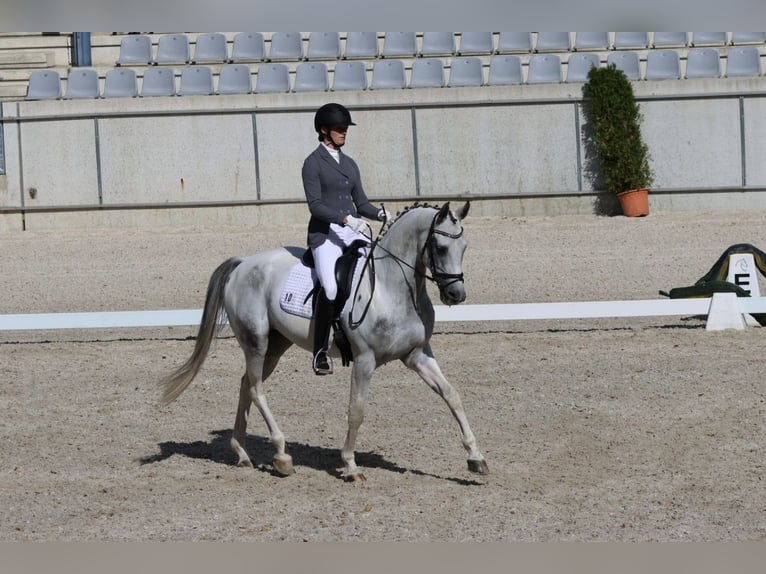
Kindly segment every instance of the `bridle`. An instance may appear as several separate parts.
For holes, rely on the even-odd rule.
[[[439,272],[436,269],[433,236],[438,234],[453,239],[457,239],[462,237],[464,231],[462,225],[458,234],[452,234],[435,228],[437,213],[432,220],[427,238],[424,245],[421,254],[421,258],[428,249],[428,253],[429,267],[431,272],[431,276],[424,274],[425,278],[435,283],[441,290],[459,281],[464,282],[464,273],[454,274]]]

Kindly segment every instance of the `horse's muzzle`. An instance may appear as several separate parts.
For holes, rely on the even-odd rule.
[[[454,280],[439,284],[439,292],[442,303],[446,305],[455,305],[461,303],[466,300],[466,295],[464,283],[462,279],[452,279]]]

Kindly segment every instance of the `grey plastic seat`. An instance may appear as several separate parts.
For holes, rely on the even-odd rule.
[[[687,52],[686,67],[686,78],[717,78],[721,76],[720,56],[718,50],[714,48],[692,48]]]
[[[677,79],[681,78],[680,65],[680,58],[678,53],[674,50],[656,50],[649,51],[647,56],[645,80],[654,80]]]
[[[379,54],[379,50],[377,32],[348,32],[346,37],[344,53],[344,58],[377,58]]]
[[[304,55],[303,46],[303,40],[300,32],[274,32],[271,37],[269,53],[269,60],[275,61],[280,60],[302,60]]]
[[[309,32],[307,56],[308,60],[315,59],[339,59],[341,55],[340,37],[338,32]]]
[[[641,79],[640,59],[638,52],[628,51],[622,51],[620,52],[612,52],[607,55],[607,65],[613,64],[619,69],[623,71],[629,80],[638,81]]]
[[[137,76],[135,70],[131,68],[124,68],[121,67],[108,70],[105,74],[103,93],[103,98],[128,97],[138,97],[138,85]]]
[[[67,79],[64,99],[91,99],[100,97],[100,93],[98,73],[95,69],[81,68],[71,68]]]
[[[458,55],[477,54],[484,54],[488,55],[493,53],[494,49],[494,41],[492,32],[461,32],[460,35],[459,47],[457,53]]]
[[[652,45],[656,48],[671,47],[686,47],[688,44],[688,32],[654,32]]]
[[[531,32],[500,32],[498,36],[498,40],[496,52],[500,54],[517,52],[522,53],[527,53],[532,51],[532,36]]]
[[[416,55],[417,51],[416,36],[415,32],[384,32],[383,49],[381,55],[384,57],[395,57],[404,56],[411,57]]]
[[[743,46],[741,47],[731,47],[728,51],[726,66],[726,77],[759,77],[762,73],[760,53],[757,47],[751,46]]]
[[[332,91],[353,90],[365,90],[367,86],[366,64],[360,60],[338,61],[334,69]]]
[[[609,48],[609,32],[575,32],[574,50],[605,50]]]
[[[701,46],[724,45],[727,41],[727,32],[692,32],[690,46]]]
[[[255,91],[257,93],[285,93],[290,91],[290,81],[288,65],[283,63],[269,63],[265,64],[261,64],[258,68]]]
[[[615,32],[613,46],[615,49],[638,48],[646,48],[648,45],[648,32]]]
[[[212,70],[209,66],[201,65],[190,65],[184,67],[182,70],[178,95],[182,96],[193,95],[210,95],[214,93],[214,86]]]
[[[556,54],[534,54],[529,58],[527,84],[555,83],[560,83],[562,79],[561,58]]]
[[[265,60],[265,43],[263,34],[259,32],[239,32],[233,38],[231,53],[231,62],[235,63],[240,62],[259,62]]]
[[[221,67],[219,73],[217,94],[248,94],[252,93],[252,81],[251,70],[247,64],[239,63],[237,64],[228,64]]]
[[[731,43],[735,45],[751,43],[762,43],[766,42],[766,32],[732,32]]]
[[[548,51],[562,52],[571,50],[571,40],[569,32],[538,32],[537,39],[535,47],[537,52]]]
[[[412,65],[410,83],[409,88],[425,88],[444,87],[444,69],[442,60],[438,58],[431,57],[418,59],[413,61]]]
[[[456,48],[455,37],[453,32],[423,32],[420,53],[423,56],[449,56],[454,55]]]
[[[584,53],[574,53],[569,56],[567,63],[567,68],[566,83],[572,83],[587,82],[590,69],[594,67],[598,68],[600,65],[600,58],[598,54],[593,52],[586,52]]]
[[[493,55],[490,60],[487,85],[491,86],[512,85],[518,85],[523,83],[522,66],[522,62],[520,57],[515,55]]]
[[[185,34],[164,34],[159,37],[157,48],[157,56],[155,62],[158,64],[184,64],[189,63],[190,57],[190,48],[188,38]]]
[[[484,82],[483,79],[483,67],[481,58],[473,56],[471,57],[456,57],[452,59],[448,84],[449,87],[472,86],[482,86]]]
[[[295,67],[295,79],[294,92],[320,91],[329,91],[329,83],[326,64],[322,62],[304,62]]]
[[[373,63],[371,89],[375,90],[380,89],[401,89],[406,87],[406,77],[405,73],[404,62],[400,60],[378,60]]]
[[[146,35],[130,35],[122,38],[120,45],[118,60],[116,65],[129,65],[133,64],[140,65],[148,65],[153,62],[152,51],[152,42],[150,37]]]
[[[176,92],[175,71],[171,68],[158,68],[148,68],[144,70],[141,92],[141,97],[175,96]]]
[[[222,63],[228,61],[228,46],[226,36],[221,33],[209,33],[197,35],[194,51],[193,63]]]
[[[27,100],[39,100],[58,99],[62,97],[61,80],[59,73],[54,70],[38,70],[30,73],[28,80],[27,92],[25,98]]]

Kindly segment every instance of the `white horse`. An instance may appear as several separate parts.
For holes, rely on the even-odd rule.
[[[372,259],[340,318],[353,353],[347,435],[340,454],[345,465],[344,478],[353,482],[366,480],[355,461],[354,446],[364,415],[365,394],[375,368],[397,358],[415,372],[446,402],[458,423],[470,470],[479,474],[488,474],[488,467],[477,445],[458,393],[442,373],[429,344],[434,324],[434,310],[426,289],[427,278],[437,284],[442,302],[448,306],[465,301],[462,261],[467,244],[460,221],[468,214],[469,202],[453,214],[448,203],[441,207],[415,204],[399,215],[369,251]],[[280,297],[286,278],[305,250],[296,248],[280,248],[241,258],[230,258],[215,270],[209,282],[203,314],[193,353],[185,363],[163,381],[162,403],[170,403],[185,390],[200,370],[214,338],[228,316],[228,321],[245,355],[246,369],[242,378],[237,412],[230,446],[238,458],[238,466],[253,466],[244,446],[250,405],[254,402],[264,419],[276,450],[273,460],[275,471],[284,476],[294,473],[291,456],[285,452],[285,438],[268,406],[264,392],[264,382],[275,368],[282,354],[294,343],[309,351],[312,347],[313,321],[287,313],[280,306]],[[339,356],[334,346],[330,356]]]

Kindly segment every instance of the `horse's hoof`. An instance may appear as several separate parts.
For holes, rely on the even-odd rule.
[[[484,459],[478,460],[472,460],[468,459],[468,467],[470,471],[482,475],[488,475],[489,471],[488,465]]]
[[[366,482],[366,477],[361,473],[357,472],[357,473],[346,474],[344,477],[345,482],[357,483],[361,483]]]
[[[253,464],[249,458],[243,458],[245,459],[240,459],[236,465],[240,468],[254,468]]]
[[[279,474],[283,476],[288,476],[295,473],[292,462],[292,456],[285,454],[280,455],[278,454],[273,457],[273,463],[274,467]]]

